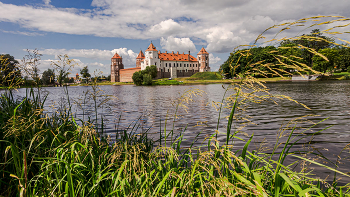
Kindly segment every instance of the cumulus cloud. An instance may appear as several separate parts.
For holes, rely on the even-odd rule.
[[[96,8],[90,9],[58,8],[50,5],[50,0],[42,0],[46,4],[41,7],[37,5],[20,5],[7,4],[0,2],[0,22],[10,22],[32,30],[79,35],[92,35],[102,37],[115,37],[131,39],[158,39],[172,37],[200,39],[208,44],[207,48],[212,52],[224,53],[231,52],[233,47],[253,41],[256,36],[270,26],[285,21],[293,21],[302,18],[318,15],[341,15],[349,17],[350,15],[347,9],[350,5],[350,1],[342,0],[329,1],[325,0],[286,0],[282,1],[278,0],[263,1],[255,0],[242,1],[236,0],[223,0],[219,1],[205,0],[195,0],[191,1],[181,0],[164,1],[160,0],[148,1],[130,0],[121,2],[110,0],[93,0],[91,4]]]
[[[212,28],[212,32],[207,35],[206,39],[208,43],[207,50],[211,52],[227,52],[231,51],[237,46],[243,42],[242,38],[238,36],[235,36],[232,32],[228,31],[223,28]]]
[[[214,65],[220,61],[221,61],[221,58],[217,57],[215,57],[211,52],[209,55],[209,63],[210,65]]]
[[[196,52],[196,48],[194,44],[191,40],[190,38],[177,38],[170,36],[166,38],[166,39],[162,37],[160,40],[160,45],[161,43],[162,48],[168,51],[172,51],[187,52],[187,51]]]

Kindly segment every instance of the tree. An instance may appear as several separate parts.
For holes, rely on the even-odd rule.
[[[143,83],[141,84],[146,85],[152,85],[152,76],[149,74],[144,74],[143,77]]]
[[[0,55],[0,86],[4,86],[6,87],[19,85],[19,84],[21,80],[21,73],[18,66],[19,66],[18,61],[14,59],[14,57],[8,54],[3,54],[5,55]]]
[[[58,61],[52,61],[51,63],[57,72],[58,73],[56,77],[57,77],[57,82],[58,82],[60,86],[62,86],[63,80],[69,76],[71,68],[75,66],[76,63],[71,59],[69,59],[68,55],[58,55]]]
[[[313,56],[313,60],[314,64],[313,69],[325,73],[329,70],[332,71],[335,67],[335,62],[337,62],[338,56],[338,52],[336,49],[332,48],[327,48],[319,50],[319,53],[323,55],[324,57],[317,55]]]
[[[90,76],[88,68],[86,65],[84,68],[80,70],[80,73],[84,79],[85,78],[91,77],[91,74]]]
[[[337,48],[338,54],[338,58],[336,64],[338,69],[341,69],[343,71],[347,71],[347,69],[350,65],[350,48],[341,46],[343,47],[335,47],[336,50]]]
[[[42,79],[41,79],[43,84],[46,85],[54,84],[55,82],[55,74],[53,69],[49,69],[45,71],[44,71],[42,75]]]
[[[135,72],[132,77],[134,84],[138,86],[141,85],[142,85],[143,80],[143,76],[141,71],[137,71],[139,72]]]
[[[25,56],[22,61],[22,67],[23,73],[24,71],[26,75],[31,77],[34,81],[36,85],[39,85],[41,83],[39,74],[40,70],[38,68],[39,63],[40,65],[41,56],[42,56],[37,49],[33,50],[31,50],[27,49],[28,54],[26,55]]]
[[[333,47],[334,45],[334,39],[329,37],[323,36],[319,29],[315,29],[310,32],[310,34],[305,35],[305,34],[301,36],[294,40],[288,40],[281,42],[281,45],[288,43],[292,43],[297,45],[301,45],[305,47],[306,48],[301,49],[301,56],[305,61],[308,66],[313,67],[313,59],[314,53],[309,50],[309,49],[313,49],[317,52],[322,49],[329,48]]]
[[[132,77],[133,81],[135,85],[152,85],[152,79],[156,77],[157,77],[157,67],[154,65],[150,65],[152,66],[147,66],[145,70],[139,71],[134,73]]]
[[[150,65],[152,66],[147,66],[145,70],[143,72],[144,74],[148,74],[150,75],[152,79],[157,77],[157,67],[154,65]]]

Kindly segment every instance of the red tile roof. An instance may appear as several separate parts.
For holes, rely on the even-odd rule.
[[[158,53],[159,59],[163,61],[184,61],[197,62],[198,60],[194,57],[191,55],[185,54],[181,54],[175,53],[177,54],[171,53]]]
[[[209,54],[204,48],[203,46],[202,48],[198,54],[196,55],[201,54]]]
[[[111,58],[114,59],[122,59],[116,52],[115,55]]]
[[[145,57],[141,49],[140,52],[137,57],[136,59],[144,59]]]
[[[156,47],[151,43],[147,49],[146,51],[157,51]]]

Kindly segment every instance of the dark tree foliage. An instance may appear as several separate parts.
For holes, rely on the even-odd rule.
[[[142,71],[137,71],[139,72],[135,72],[132,77],[134,84],[138,86],[141,85],[142,85],[143,81],[143,76],[141,72]]]
[[[42,75],[42,79],[41,80],[44,85],[50,85],[55,83],[55,73],[53,69],[49,69],[45,71],[44,71]]]
[[[87,78],[92,76],[90,74],[87,66],[84,67],[84,68],[80,70],[80,74],[81,74],[83,78]]]
[[[6,86],[4,87],[14,86],[18,85],[21,80],[21,73],[18,67],[19,62],[18,61],[14,59],[14,57],[8,54],[3,54],[5,55],[0,55],[0,86]]]
[[[285,45],[286,44],[293,44],[300,45],[313,49],[317,52],[322,49],[328,48],[332,48],[334,45],[331,43],[334,42],[334,39],[329,37],[323,36],[319,29],[315,29],[310,32],[311,33],[306,35],[302,35],[300,39],[292,40],[288,40],[281,42],[281,46]],[[313,66],[313,59],[314,53],[313,53],[306,49],[301,49],[301,56],[305,61],[306,64],[311,67]]]
[[[276,60],[274,56],[273,51],[276,51],[276,48],[273,46],[269,46],[265,47],[257,47],[255,48],[238,50],[233,53],[231,53],[227,61],[225,61],[223,65],[222,64],[219,71],[222,72],[225,78],[230,78],[235,77],[241,73],[243,73],[248,70],[249,70],[251,66],[257,63],[264,64],[272,63],[276,63]]]
[[[336,67],[340,69],[344,72],[347,71],[347,68],[350,67],[350,48],[344,47],[335,47],[335,48],[338,52],[338,58],[336,63],[334,63],[338,66]]]
[[[157,67],[154,65],[150,65],[152,66],[147,66],[145,70],[139,71],[134,73],[132,77],[133,81],[135,85],[152,85],[152,79],[156,77],[157,77]]]

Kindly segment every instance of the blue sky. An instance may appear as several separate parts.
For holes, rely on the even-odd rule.
[[[294,21],[306,17],[321,15],[339,15],[347,17],[350,1],[344,0],[335,0],[331,1],[321,0],[270,0],[266,1],[256,0],[220,0],[216,1],[208,0],[154,0],[150,1],[142,0],[130,0],[124,1],[104,0],[0,0],[0,53],[11,54],[17,59],[22,59],[26,53],[25,49],[38,49],[43,55],[39,68],[41,73],[50,67],[50,63],[55,60],[57,55],[67,54],[80,65],[71,70],[73,74],[77,72],[84,66],[88,66],[91,73],[96,70],[102,71],[104,75],[110,75],[110,59],[116,51],[122,56],[125,68],[135,67],[135,59],[140,50],[145,50],[151,42],[161,51],[176,51],[188,53],[189,49],[194,56],[203,46],[210,54],[210,67],[215,71],[224,62],[235,47],[241,44],[249,44],[265,29],[275,24]],[[291,31],[290,35],[300,33],[299,31]]]

